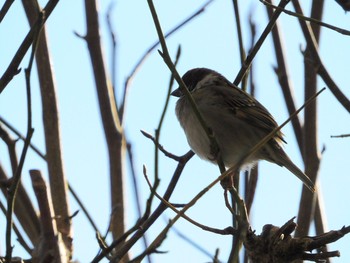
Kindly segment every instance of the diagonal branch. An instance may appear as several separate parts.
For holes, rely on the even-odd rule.
[[[137,230],[134,234],[125,244],[118,248],[114,254],[114,257],[118,258],[122,258],[130,249],[144,234],[153,224],[166,209],[167,207],[162,203],[160,203],[153,213],[143,221],[141,225],[138,226]],[[164,200],[169,200],[174,191],[175,187],[176,186],[184,168],[189,160],[193,157],[194,153],[190,151],[184,155],[179,159],[178,164],[174,172],[170,182],[163,196]],[[98,262],[109,253],[117,246],[119,242],[118,240],[114,240],[110,246],[104,250],[91,261],[92,263],[96,263]]]
[[[316,19],[312,17],[303,16],[302,14],[296,13],[285,9],[281,9],[284,13],[295,17],[302,20],[312,22],[312,23],[323,27],[328,28],[337,32],[344,35],[350,35],[350,31],[332,25],[327,23],[325,23],[318,19]],[[270,0],[258,0],[267,6],[275,9],[280,9],[280,8],[272,4]]]
[[[247,56],[242,66],[233,83],[237,86],[240,83],[250,67],[252,62],[263,43],[274,26],[279,16],[282,12],[279,8],[274,13],[268,24],[261,35],[257,42],[253,48]],[[281,0],[279,5],[277,6],[283,9],[289,2],[291,0]]]
[[[29,31],[16,53],[5,72],[0,79],[0,94],[2,92],[15,75],[20,72],[19,66],[34,40],[35,34],[36,31],[41,28],[42,24],[39,18],[38,18]],[[44,20],[44,24],[56,6],[59,0],[50,0],[42,11],[45,15]]]
[[[0,23],[1,23],[3,19],[6,15],[12,4],[13,4],[14,0],[6,0],[2,7],[0,11]]]

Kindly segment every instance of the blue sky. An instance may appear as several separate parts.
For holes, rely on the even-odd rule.
[[[108,166],[105,141],[99,115],[93,77],[86,43],[75,36],[73,31],[83,35],[86,31],[83,1],[69,1],[61,0],[46,24],[52,57],[59,102],[63,154],[66,176],[92,214],[102,232],[106,230],[110,212]],[[170,55],[175,56],[177,48],[181,43],[182,53],[177,69],[182,74],[193,67],[208,67],[220,72],[229,79],[234,79],[240,67],[238,47],[231,0],[215,0],[202,14],[167,40]],[[350,133],[350,118],[328,89],[319,98],[318,140],[320,149],[325,145],[326,149],[322,157],[320,179],[329,229],[338,229],[350,223],[350,214],[348,208],[350,176],[347,165],[350,139],[331,139],[330,135]],[[151,178],[154,170],[154,145],[141,134],[140,129],[152,134],[157,126],[164,103],[170,75],[169,71],[157,52],[153,52],[136,75],[130,88],[126,113],[125,132],[133,147],[135,163],[143,200],[147,198],[149,190],[142,175],[142,165],[146,166]],[[121,91],[125,80],[144,51],[158,39],[146,0],[115,1],[112,19],[118,41],[117,64],[117,89]],[[252,227],[260,233],[262,226],[267,223],[281,225],[297,214],[301,187],[300,181],[285,169],[266,162],[261,162],[261,172],[251,218]],[[279,123],[283,122],[288,116],[273,68],[276,64],[271,39],[267,38],[254,62],[255,84],[259,101],[267,107]],[[350,97],[349,82],[350,38],[324,28],[321,34],[320,54],[329,72],[346,95]],[[294,89],[297,106],[301,106],[303,99],[303,58],[300,51],[305,45],[297,19],[282,14],[281,23],[290,76]],[[186,203],[220,174],[218,167],[194,157],[186,168],[171,201],[177,203]],[[0,34],[5,40],[0,43],[0,67],[2,73],[29,29],[20,2],[16,0],[0,27]],[[0,96],[0,114],[25,134],[26,126],[25,81],[23,71],[14,79]],[[214,227],[224,228],[230,225],[230,215],[223,202],[221,186],[217,185],[187,213],[195,220]],[[170,232],[167,239],[160,249],[169,253],[152,256],[154,262],[207,262],[209,258],[180,239],[174,232]],[[164,33],[168,31],[199,8],[205,1],[154,1]],[[73,219],[74,233],[75,259],[88,263],[99,249],[93,231],[81,212]],[[175,98],[171,99],[161,135],[161,142],[167,150],[179,155],[188,151],[189,146],[174,114]],[[220,259],[225,261],[230,247],[230,238],[207,233],[181,220],[174,226],[213,254],[216,248],[220,248]],[[267,23],[266,9],[258,0],[240,1],[245,47],[249,47],[250,39],[247,17],[251,13],[259,36]],[[35,132],[32,142],[44,152],[44,146],[40,97],[37,79],[34,73],[32,77],[33,97],[33,117]],[[324,21],[345,28],[349,25],[349,16],[334,1],[326,0],[325,4]],[[106,63],[110,69],[110,46],[105,17],[110,1],[100,1],[101,31]],[[42,170],[47,175],[46,165],[30,150],[24,169],[23,180],[33,197],[31,185],[27,171],[34,168]],[[160,155],[160,170],[161,182],[159,193],[163,193],[177,163]],[[300,168],[302,163],[290,124],[283,129],[288,143],[284,149]],[[126,191],[127,226],[132,226],[136,219],[134,200],[127,168],[125,187]],[[348,249],[349,236],[330,246],[333,250],[339,249],[343,257],[333,262],[346,262],[350,260],[350,253]],[[151,242],[165,224],[166,220],[174,216],[170,210],[149,231],[148,238]],[[8,168],[5,146],[0,142],[0,163]],[[24,257],[19,244],[15,243],[14,253]],[[70,197],[72,212],[79,209],[74,200]],[[305,12],[309,13],[310,1],[303,1]],[[3,234],[0,238],[1,251],[5,250]],[[141,248],[138,244],[132,252],[136,256]],[[319,78],[319,90],[326,85]],[[20,67],[26,68],[28,55]],[[4,225],[4,218],[0,217],[0,225]],[[18,143],[19,152],[22,144]]]

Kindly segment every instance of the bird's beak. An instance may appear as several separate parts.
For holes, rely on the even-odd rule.
[[[181,97],[183,94],[181,90],[179,89],[181,88],[178,88],[172,92],[171,95],[177,97]]]

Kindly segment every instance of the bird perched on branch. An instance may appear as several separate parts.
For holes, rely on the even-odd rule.
[[[205,68],[196,68],[190,70],[183,75],[182,79],[191,94],[199,112],[207,126],[213,133],[219,148],[219,154],[226,167],[230,167],[240,162],[250,150],[272,131],[279,126],[278,125],[268,110],[255,99],[247,93],[237,87],[220,74],[212,70]],[[217,159],[217,153],[214,153],[208,136],[198,119],[189,100],[184,94],[179,87],[170,94],[179,98],[176,105],[176,115],[181,125],[184,130],[189,144],[193,151],[201,158],[216,163]],[[282,132],[278,131],[265,145],[243,162],[241,168],[255,163],[259,160],[265,160],[285,167],[295,175],[312,191],[314,191],[314,183],[294,164],[283,150],[282,145],[284,141]]]

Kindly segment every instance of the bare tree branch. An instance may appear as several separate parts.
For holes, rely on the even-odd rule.
[[[41,229],[41,233],[40,244],[36,248],[33,254],[33,260],[36,261],[42,262],[63,263],[67,262],[66,250],[64,244],[60,245],[62,241],[60,234],[57,233],[56,221],[51,219],[53,219],[53,210],[51,200],[45,183],[43,179],[39,170],[31,170],[30,174],[32,181],[34,191],[36,195],[39,206],[40,214]]]
[[[279,9],[274,12],[274,16],[270,19],[268,24],[259,38],[253,49],[251,50],[247,56],[243,65],[236,77],[233,83],[237,86],[242,80],[244,76],[247,72],[248,71],[255,56],[259,50],[268,35],[271,31],[275,24],[278,18],[282,11]],[[278,6],[279,7],[283,9],[289,2],[291,0],[281,0]]]
[[[136,64],[127,78],[124,85],[124,91],[122,103],[120,109],[120,113],[122,117],[125,109],[126,100],[126,96],[130,85],[132,80],[137,72],[139,70],[143,63],[146,59],[151,53],[160,43],[160,41],[158,40],[148,48],[144,54]],[[212,0],[208,0],[204,5],[200,7],[197,11],[187,18],[182,22],[167,33],[163,36],[166,38],[170,36],[184,26],[191,21],[196,17],[205,11],[206,7],[214,1]]]
[[[40,31],[44,22],[44,13],[39,13],[39,25],[34,33],[34,37],[33,46],[31,54],[29,61],[28,66],[25,71],[26,88],[27,102],[27,132],[26,139],[22,151],[19,163],[11,181],[11,185],[8,190],[7,206],[6,223],[6,261],[11,262],[13,248],[11,242],[13,219],[13,214],[16,197],[17,192],[21,177],[23,167],[27,152],[34,130],[32,126],[32,110],[31,89],[31,85],[30,80],[32,67],[40,33]]]
[[[60,129],[59,124],[59,115],[57,103],[55,85],[53,76],[51,59],[47,42],[46,30],[43,28],[38,44],[38,49],[36,55],[36,61],[40,86],[42,104],[43,120],[45,137],[46,155],[46,159],[48,167],[51,193],[55,215],[57,218],[57,226],[58,230],[62,235],[63,240],[68,251],[67,255],[69,259],[72,249],[72,241],[71,222],[69,218],[70,215],[67,192],[67,184],[63,166]],[[30,24],[34,25],[40,9],[37,0],[23,0],[22,2]]]
[[[305,172],[314,183],[317,179],[320,161],[317,138],[317,102],[313,101],[305,111],[304,142]],[[316,24],[316,30],[314,34],[311,27],[306,25],[305,21],[299,20],[300,26],[313,35],[314,42],[312,43],[307,42],[307,47],[304,53],[305,75],[304,83],[305,89],[305,101],[316,93],[317,85],[316,72],[314,66],[310,60],[312,56],[310,44],[317,43],[319,36],[319,28]],[[314,211],[317,198],[317,194],[310,193],[304,186],[303,188],[302,195],[299,207],[298,220],[298,224],[299,226],[296,231],[296,236],[305,236],[308,232],[311,221],[314,215]],[[313,5],[319,6],[318,8],[318,12],[311,15],[322,16],[322,5],[323,1],[314,1]],[[303,13],[297,0],[292,0],[294,6],[298,13],[302,14]]]
[[[3,19],[6,15],[12,4],[13,4],[14,0],[6,0],[2,7],[0,11],[0,23],[1,23]]]
[[[29,197],[21,181],[18,183],[17,197],[15,200],[14,212],[22,227],[26,234],[29,238],[33,245],[36,246],[39,240],[40,226],[37,214]],[[12,175],[15,175],[18,165],[17,155],[15,149],[15,140],[11,139],[9,135],[0,125],[0,136],[5,142],[8,146],[9,151],[9,155],[11,162],[12,171]],[[10,185],[12,180],[7,176],[1,165],[0,166],[0,180],[6,182]],[[8,190],[7,186],[2,186],[1,190],[7,199],[8,194]]]
[[[123,187],[124,165],[126,144],[115,101],[115,94],[108,78],[100,41],[98,15],[96,1],[92,1],[86,0],[85,2],[87,33],[85,37],[89,51],[95,80],[96,89],[98,97],[101,117],[106,139],[108,151],[110,169],[111,193],[111,216],[110,231],[112,232],[114,240],[115,239],[122,236],[125,231],[124,222],[125,218],[124,213],[124,191]]]
[[[327,23],[322,22],[320,19],[316,19],[312,17],[308,17],[304,16],[301,14],[297,13],[284,9],[282,11],[287,14],[299,18],[297,19],[302,19],[302,20],[311,22],[316,25],[331,29],[332,30],[344,35],[350,35],[350,31],[337,27]],[[270,0],[258,0],[267,6],[275,9],[279,9],[280,8],[272,4]]]
[[[331,231],[327,233],[313,237],[307,236],[292,239],[291,234],[296,228],[297,224],[293,222],[294,218],[285,223],[281,228],[271,225],[265,225],[260,236],[256,236],[254,232],[249,230],[245,242],[245,246],[247,249],[252,263],[287,263],[296,262],[299,260],[306,260],[316,262],[324,262],[331,257],[339,257],[340,255],[338,251],[328,252],[321,252],[311,253],[309,252],[315,249],[319,249],[330,243],[334,242],[350,232],[350,227],[343,227],[342,229],[335,231]]]
[[[346,110],[350,113],[350,101],[340,89],[336,84],[326,69],[319,55],[318,50],[318,45],[314,35],[311,29],[311,26],[304,21],[303,20],[299,20],[300,25],[305,38],[307,43],[308,49],[311,55],[310,58],[314,63],[314,67],[319,75],[323,80],[329,88],[332,93]],[[298,1],[294,0],[292,2],[297,13],[303,14],[303,12]]]
[[[0,95],[4,89],[14,76],[20,72],[19,66],[24,57],[32,44],[34,40],[35,34],[36,31],[41,28],[42,25],[40,19],[37,19],[35,23],[33,25],[14,56],[8,67],[0,79]],[[45,22],[46,20],[50,15],[56,6],[59,0],[50,0],[42,11],[45,15]]]
[[[117,249],[113,256],[116,258],[122,258],[130,249],[144,234],[167,208],[163,203],[160,203],[153,213],[138,225],[137,230],[125,243],[124,245]],[[163,196],[164,200],[169,200],[172,194],[184,168],[189,160],[193,157],[194,153],[190,151],[182,156],[179,161],[177,166],[174,172],[171,180]],[[114,240],[108,248],[104,250],[91,261],[91,263],[96,263],[98,262],[115,248],[119,244],[119,240]]]
[[[276,57],[277,62],[277,66],[275,70],[277,76],[282,90],[289,115],[291,115],[296,109],[295,102],[292,85],[288,79],[289,74],[286,62],[284,48],[281,41],[282,37],[280,33],[280,27],[277,22],[275,26],[272,30],[272,35]],[[297,140],[300,152],[304,160],[303,144],[303,140],[302,125],[300,120],[298,116],[297,116],[291,120],[291,121],[296,139]],[[268,7],[266,9],[270,20],[273,14],[273,10]],[[271,3],[271,0],[265,1]]]

